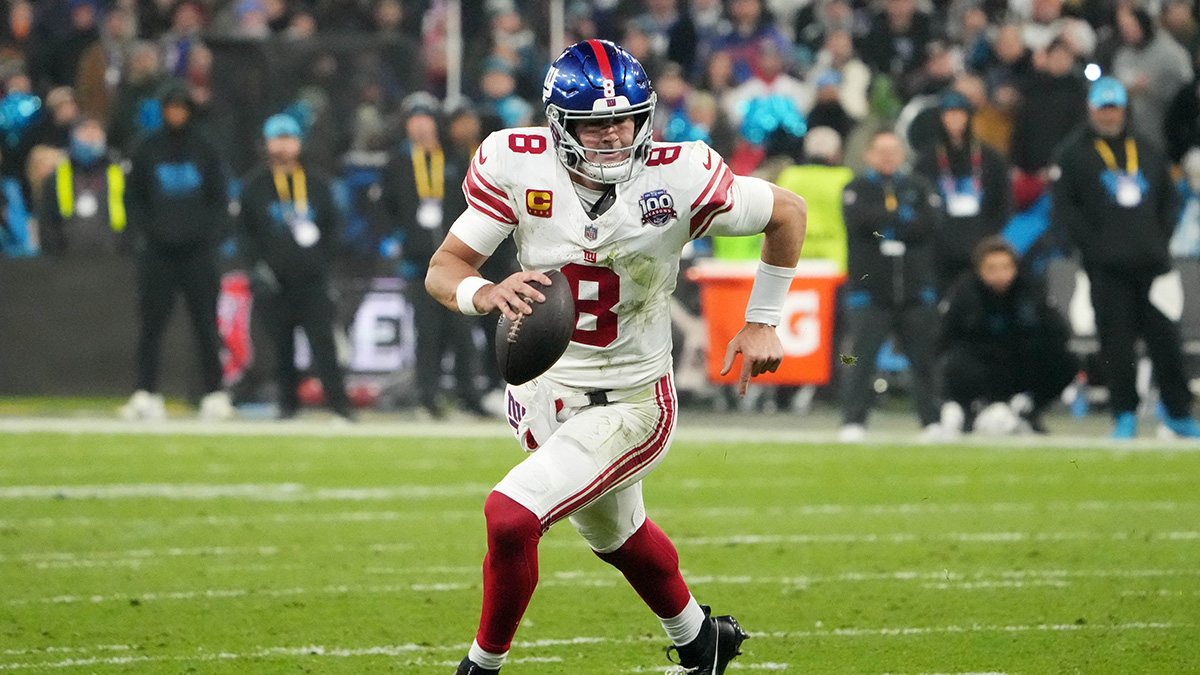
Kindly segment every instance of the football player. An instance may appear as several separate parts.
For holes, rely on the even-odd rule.
[[[666,456],[676,423],[676,398],[671,375],[671,331],[668,306],[684,245],[700,236],[766,235],[742,330],[729,343],[723,363],[727,373],[742,354],[739,388],[743,394],[750,377],[777,369],[784,353],[776,332],[805,233],[806,207],[801,198],[758,179],[735,176],[719,155],[702,142],[663,145],[650,139],[656,96],[640,63],[626,51],[608,41],[588,40],[568,47],[549,69],[542,92],[550,128],[519,128],[496,132],[482,142],[463,184],[469,206],[433,257],[426,280],[427,290],[446,306],[472,316],[498,310],[511,319],[533,310],[523,297],[545,301],[527,282],[551,283],[542,271],[560,269],[570,284],[578,316],[572,341],[562,358],[539,379],[507,389],[509,420],[528,456],[497,485],[485,502],[488,549],[483,565],[484,595],[479,631],[456,675],[493,675],[500,670],[538,579],[538,538],[557,521],[567,518],[601,559],[619,569],[663,625],[679,663],[688,674],[722,674],[747,636],[731,616],[714,616],[691,595],[681,575],[675,546],[645,514],[640,482]],[[497,281],[483,279],[476,269],[509,235],[515,238],[523,271]]]

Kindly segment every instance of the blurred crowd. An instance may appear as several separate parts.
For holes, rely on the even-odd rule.
[[[655,137],[668,142],[703,140],[720,152],[738,174],[755,174],[796,190],[833,217],[812,220],[805,254],[847,268],[849,213],[842,222],[842,189],[879,169],[871,151],[882,131],[894,131],[901,163],[940,197],[940,217],[928,263],[935,300],[944,298],[959,275],[974,268],[977,245],[991,235],[1003,235],[1025,272],[1043,275],[1050,260],[1073,253],[1072,241],[1051,216],[1054,151],[1088,116],[1089,83],[1111,76],[1127,91],[1129,129],[1165,153],[1181,206],[1169,250],[1178,258],[1200,258],[1200,9],[1188,0],[565,0],[565,43],[596,37],[614,40],[642,61],[658,92]],[[214,142],[233,204],[245,173],[265,159],[262,122],[279,112],[295,118],[304,142],[305,167],[329,175],[341,222],[336,255],[368,274],[420,275],[427,247],[417,245],[383,199],[389,164],[408,162],[412,112],[428,114],[448,152],[467,157],[491,129],[542,123],[541,86],[548,64],[563,45],[549,45],[548,0],[462,0],[462,80],[449,73],[445,0],[8,0],[0,2],[0,172],[3,221],[0,244],[9,256],[114,254],[139,249],[138,234],[126,230],[120,190],[139,141],[163,128],[163,98],[185,94],[194,125]],[[752,257],[755,251],[716,241],[696,249],[697,256]],[[215,235],[233,256],[237,237]],[[94,188],[73,184],[90,175]],[[461,93],[446,89],[461,80]]]

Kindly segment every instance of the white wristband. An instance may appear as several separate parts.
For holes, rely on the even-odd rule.
[[[491,282],[479,276],[468,276],[461,281],[456,290],[456,299],[459,310],[462,314],[472,316],[478,316],[485,313],[478,310],[475,305],[473,299],[478,290],[492,283]]]
[[[784,304],[796,269],[770,265],[760,260],[746,310],[745,319],[747,323],[760,323],[777,327],[781,322]]]

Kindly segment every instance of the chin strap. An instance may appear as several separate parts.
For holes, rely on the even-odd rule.
[[[591,220],[595,220],[610,208],[615,201],[615,194],[616,184],[608,184],[601,196],[592,206],[587,213]]]

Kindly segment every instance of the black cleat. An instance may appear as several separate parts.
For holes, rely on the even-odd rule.
[[[471,661],[469,657],[464,657],[457,669],[455,675],[499,675],[499,669],[485,669]]]
[[[680,666],[687,675],[723,675],[729,663],[741,653],[740,646],[749,636],[732,616],[726,615],[711,617],[711,607],[701,605],[706,617],[706,622],[699,635],[690,643],[679,647],[673,646],[667,648],[667,659]],[[678,655],[678,662],[671,658],[672,650]]]

